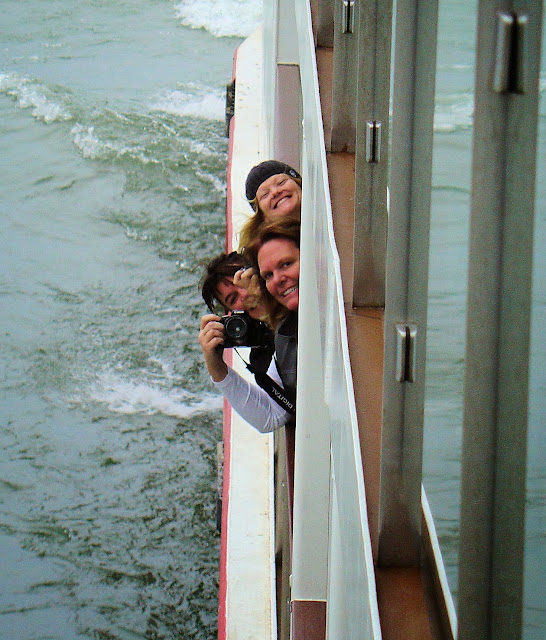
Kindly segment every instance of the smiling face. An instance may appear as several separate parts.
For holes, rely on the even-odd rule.
[[[290,215],[299,217],[301,209],[301,187],[291,178],[285,174],[276,174],[264,181],[259,187],[256,193],[256,201],[264,216],[264,221],[267,223],[272,221],[277,217]]]
[[[299,305],[299,286],[300,250],[293,241],[285,238],[275,238],[264,243],[258,252],[258,263],[261,277],[265,280],[267,290],[275,299],[290,310],[297,310]]]

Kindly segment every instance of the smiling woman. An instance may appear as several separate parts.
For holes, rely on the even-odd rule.
[[[252,168],[247,177],[245,187],[246,197],[255,213],[244,226],[241,231],[239,244],[241,248],[246,247],[257,237],[262,227],[280,217],[286,216],[299,221],[301,212],[302,182],[300,174],[293,168],[285,163],[274,160],[269,160],[260,163]]]
[[[256,272],[260,274],[264,300],[270,312],[270,319],[276,327],[274,339],[275,352],[267,373],[274,382],[280,384],[289,397],[295,397],[296,387],[298,314],[299,298],[299,263],[300,223],[288,217],[284,217],[264,227],[245,252],[245,258],[253,265]],[[207,368],[212,380],[240,416],[261,432],[269,432],[284,425],[291,419],[291,415],[260,387],[247,381],[240,376],[224,362],[223,351],[225,328],[217,315],[206,315],[201,320],[199,339]]]
[[[285,238],[273,238],[263,244],[258,253],[258,260],[261,276],[269,293],[277,300],[291,311],[297,310],[299,305],[299,284],[300,250],[292,240]]]
[[[260,209],[263,212],[264,220],[267,224],[272,221],[277,217],[285,215],[300,215],[301,207],[301,187],[291,178],[287,174],[283,174],[275,175],[263,182],[258,189],[256,196],[256,201]]]

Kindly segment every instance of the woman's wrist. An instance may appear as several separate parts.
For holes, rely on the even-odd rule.
[[[223,381],[228,373],[228,369],[224,362],[223,366],[216,367],[211,371],[209,368],[209,373],[213,381],[213,382],[217,383]]]
[[[221,382],[227,376],[228,370],[227,366],[222,358],[219,354],[214,354],[213,358],[206,358],[206,364],[208,372],[214,383],[215,382]]]

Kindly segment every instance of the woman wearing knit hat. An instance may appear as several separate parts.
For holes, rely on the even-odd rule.
[[[246,179],[245,190],[246,196],[255,213],[241,230],[240,239],[240,248],[247,246],[257,235],[262,226],[273,221],[278,217],[289,216],[299,220],[301,211],[302,181],[300,174],[288,164],[274,160],[268,160],[258,164],[251,169]]]

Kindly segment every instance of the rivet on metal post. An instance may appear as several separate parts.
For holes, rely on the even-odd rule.
[[[380,152],[381,142],[381,122],[375,121],[368,121],[366,124],[366,162],[371,163],[379,163],[381,156]]]
[[[398,323],[396,326],[397,339],[396,350],[396,380],[399,382],[413,382],[415,378],[416,348],[417,325],[413,324]]]
[[[525,89],[525,67],[526,45],[526,35],[528,20],[528,16],[501,12],[497,12],[497,33],[495,59],[493,78],[493,91],[497,93],[523,93]]]
[[[342,0],[342,21],[341,25],[342,29],[342,33],[353,33],[354,29],[354,15],[355,7],[354,9],[355,0]]]

